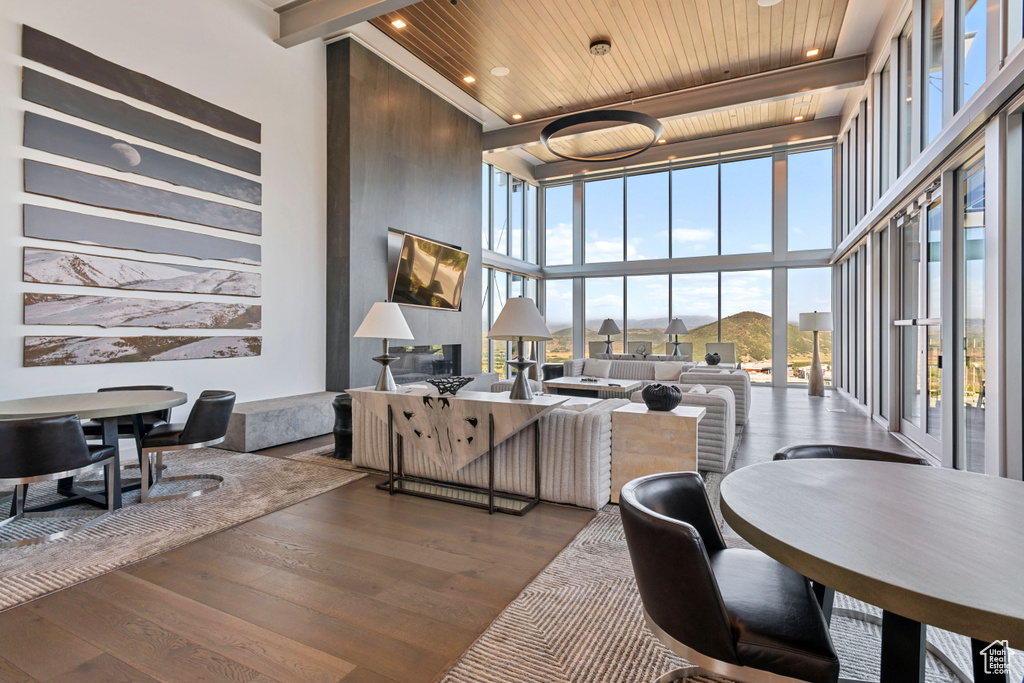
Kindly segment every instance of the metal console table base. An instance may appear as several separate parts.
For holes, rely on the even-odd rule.
[[[534,446],[534,476],[535,492],[533,497],[517,494],[494,491],[494,414],[489,415],[488,443],[488,487],[484,488],[437,481],[419,477],[409,476],[404,473],[404,437],[394,432],[393,409],[388,405],[388,480],[377,485],[376,489],[388,491],[390,495],[403,494],[454,503],[486,510],[491,514],[498,512],[519,516],[525,515],[540,502],[540,489],[541,481],[539,455],[540,449],[540,427],[539,420],[535,422]]]

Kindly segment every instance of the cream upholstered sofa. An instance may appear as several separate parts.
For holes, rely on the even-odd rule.
[[[741,369],[710,367],[683,362],[679,363],[683,371],[676,380],[656,380],[655,366],[661,361],[651,360],[632,360],[607,358],[598,360],[609,360],[611,364],[609,374],[611,379],[640,380],[643,386],[657,381],[664,384],[680,384],[684,386],[692,386],[697,384],[730,387],[735,395],[736,424],[741,427],[746,425],[749,415],[751,385],[748,373]],[[573,359],[564,363],[564,376],[581,376],[584,372],[586,359]],[[622,395],[610,392],[598,391],[598,397],[607,398]]]
[[[700,420],[697,431],[698,451],[698,467],[699,471],[726,472],[730,466],[737,444],[734,395],[730,388],[709,386],[705,387],[706,393],[696,393],[693,386],[680,389],[684,392],[679,405],[704,408],[706,412],[704,417]],[[630,399],[634,402],[643,402],[640,392],[635,392]]]
[[[541,431],[541,500],[599,510],[609,502],[611,490],[611,414],[613,410],[627,404],[628,400],[620,399],[600,401],[572,398],[563,406],[552,409],[539,420]],[[495,488],[500,491],[528,495],[534,494],[534,437],[536,426],[531,425],[495,447]],[[388,468],[387,426],[385,422],[353,401],[353,464],[382,471]],[[459,484],[486,488],[488,473],[487,457],[481,457],[460,470],[449,472],[438,466],[423,453],[407,444],[404,451],[405,474]]]

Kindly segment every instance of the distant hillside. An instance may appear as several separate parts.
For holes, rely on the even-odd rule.
[[[771,316],[756,312],[746,311],[722,319],[721,341],[736,342],[738,356],[742,362],[754,362],[771,361]],[[812,354],[813,332],[799,332],[796,325],[788,324],[788,356],[797,366],[809,364]],[[680,341],[693,342],[694,359],[703,358],[706,342],[718,342],[718,326],[713,322],[690,330],[688,335],[680,337]],[[571,359],[571,329],[552,330],[554,339],[547,343],[547,358],[550,363]],[[663,353],[668,338],[660,328],[629,329],[629,341],[647,341],[656,352]],[[821,339],[821,352],[824,359],[831,358],[831,335],[825,332]],[[586,329],[586,341],[603,341],[604,337],[597,334],[596,330]],[[621,348],[621,335],[617,343],[617,348]]]

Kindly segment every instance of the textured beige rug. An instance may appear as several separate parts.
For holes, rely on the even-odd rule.
[[[333,468],[357,471],[360,469],[352,465],[351,460],[342,460],[333,457],[334,449],[334,445],[328,445],[306,451],[280,456],[287,459],[302,462],[310,463]]]
[[[607,506],[512,603],[441,679],[445,683],[520,683],[647,682],[686,663],[668,651],[645,627],[617,506]],[[858,620],[834,617],[831,624],[833,639],[842,663],[842,677],[878,681],[878,662],[880,654],[880,628]],[[927,683],[951,683],[956,680],[943,664],[929,654],[927,664]],[[842,595],[843,606],[852,606],[855,602]]]
[[[92,528],[66,538],[42,544],[0,550],[0,607],[1,611],[285,507],[359,479],[363,474],[270,457],[210,448],[165,457],[168,476],[201,473],[220,474],[226,479],[221,489],[192,499],[137,504],[139,492],[125,494],[124,507]],[[0,541],[57,531],[68,522],[24,519],[2,533]],[[30,486],[30,506],[55,498],[55,484]],[[207,481],[159,484],[154,495],[203,486]],[[122,477],[139,477],[139,469],[124,469]],[[10,506],[10,497],[0,500],[5,512]]]

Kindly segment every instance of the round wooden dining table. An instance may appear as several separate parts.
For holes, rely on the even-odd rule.
[[[169,409],[184,404],[189,400],[184,392],[156,390],[139,391],[114,391],[45,396],[11,400],[0,402],[0,420],[46,417],[74,414],[83,419],[93,419],[102,423],[102,443],[115,449],[114,486],[114,509],[122,508],[122,492],[138,488],[138,484],[122,487],[120,479],[120,461],[118,423],[118,417],[132,416],[137,430],[141,429],[141,414]],[[57,490],[68,499],[56,504],[32,509],[37,512],[81,502],[89,502],[106,507],[106,494],[74,486],[70,480],[61,480]]]
[[[814,581],[883,609],[881,683],[914,683],[924,680],[925,623],[971,637],[975,681],[1008,681],[988,659],[995,641],[1008,641],[1011,648],[1024,648],[1024,482],[944,468],[880,462],[822,459],[769,462],[742,468],[724,478],[721,488],[721,509],[726,522],[750,544]]]

